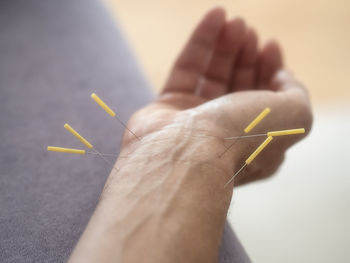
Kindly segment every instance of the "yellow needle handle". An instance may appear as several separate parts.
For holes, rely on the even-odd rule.
[[[47,149],[48,151],[61,152],[66,153],[81,154],[85,154],[85,150],[76,149],[68,148],[56,147],[52,146],[48,146]]]
[[[251,122],[244,130],[245,133],[249,133],[252,129],[266,117],[270,112],[271,111],[270,108],[266,107],[268,108],[266,108]]]
[[[271,131],[267,133],[267,136],[273,136],[271,137],[280,136],[289,135],[300,134],[305,133],[305,129],[303,128],[300,128],[296,129],[285,130],[277,131]]]
[[[92,93],[91,96],[92,99],[95,100],[96,103],[100,105],[100,107],[102,107],[107,113],[113,117],[117,114],[103,102],[95,93]]]
[[[64,129],[65,128],[70,132],[77,138],[86,146],[91,149],[92,147],[93,149],[93,145],[90,143],[75,130],[68,124],[67,123],[64,125]]]
[[[269,136],[253,153],[246,159],[245,163],[248,165],[255,159],[258,155],[270,142],[273,138],[274,137]]]

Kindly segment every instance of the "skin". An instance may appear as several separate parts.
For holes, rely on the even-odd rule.
[[[134,114],[128,123],[129,128],[142,138],[141,142],[129,133],[125,133],[121,153],[109,177],[96,210],[72,255],[69,262],[217,262],[222,232],[234,187],[271,176],[283,161],[285,151],[308,134],[275,138],[263,152],[225,189],[225,184],[241,166],[244,161],[265,138],[255,138],[238,142],[220,158],[221,154],[229,144],[223,138],[242,134],[243,129],[266,107],[271,107],[271,113],[254,129],[254,133],[263,133],[268,131],[304,127],[308,133],[311,127],[312,117],[307,91],[291,74],[284,70],[280,48],[276,42],[268,42],[259,50],[257,34],[239,18],[227,20],[223,8],[214,8],[207,13],[194,30],[175,63],[163,90],[155,102]]]

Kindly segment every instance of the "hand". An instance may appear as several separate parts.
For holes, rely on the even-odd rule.
[[[195,30],[176,61],[165,86],[158,98],[154,103],[134,114],[128,124],[131,130],[135,131],[138,136],[145,138],[151,134],[174,127],[183,127],[182,133],[191,132],[192,140],[199,140],[206,145],[207,140],[194,136],[202,133],[220,138],[241,135],[244,128],[266,107],[270,107],[272,111],[268,117],[255,128],[254,133],[264,133],[268,131],[304,127],[308,133],[311,126],[312,116],[307,92],[299,82],[289,73],[283,69],[282,57],[279,46],[274,42],[267,43],[262,49],[258,51],[258,41],[256,33],[239,18],[226,21],[224,10],[220,8],[215,8],[206,14]],[[293,136],[276,138],[247,169],[236,178],[234,185],[238,185],[270,176],[281,164],[285,151],[293,144],[306,135]],[[240,140],[219,160],[219,154],[225,150],[224,140],[217,139],[216,152],[211,157],[214,163],[224,162],[237,170],[244,161],[261,142],[263,138]],[[123,149],[128,148],[132,145],[135,139],[132,135],[126,133],[123,144]]]
[[[69,262],[217,262],[224,224],[232,195],[232,187],[224,189],[224,185],[263,139],[240,140],[222,158],[217,157],[225,150],[223,138],[242,134],[243,129],[266,107],[270,107],[272,111],[254,131],[258,133],[274,130],[304,127],[309,132],[312,117],[306,91],[291,75],[282,69],[282,60],[278,45],[274,43],[268,44],[258,52],[256,34],[239,19],[225,20],[224,11],[219,7],[208,13],[194,31],[189,41],[177,60],[162,93],[154,103],[134,114],[127,126],[143,139],[139,142],[131,133],[125,133],[121,155],[116,164],[118,172],[113,171],[107,181],[98,206],[71,257]],[[275,171],[281,162],[286,149],[304,136],[292,136],[275,139],[235,181],[235,185],[267,177]]]

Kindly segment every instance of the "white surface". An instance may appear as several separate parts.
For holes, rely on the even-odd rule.
[[[292,148],[287,154],[285,163],[277,174],[272,179],[238,188],[234,195],[229,214],[229,219],[237,234],[245,247],[253,262],[265,263],[278,262],[309,262],[334,262],[341,263],[350,261],[350,104],[348,107],[344,106],[331,106],[320,108],[315,111],[315,119],[313,129],[309,137]]]

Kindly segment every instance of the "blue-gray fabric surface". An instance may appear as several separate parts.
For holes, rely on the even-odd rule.
[[[126,43],[113,21],[100,2],[95,0],[0,0],[0,7],[0,155],[0,262],[65,262],[83,231],[95,207],[102,189],[111,167],[96,155],[81,156],[46,152],[47,145],[77,148],[82,148],[80,143],[62,127],[66,121],[93,143],[97,150],[106,153],[118,153],[123,128],[96,105],[88,96],[93,92],[99,94],[125,121],[137,109],[152,101],[153,95]],[[220,262],[249,262],[248,258],[228,225],[226,225],[220,255]]]

